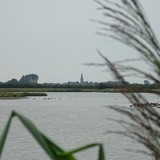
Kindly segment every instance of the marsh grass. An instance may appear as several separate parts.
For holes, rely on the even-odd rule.
[[[30,96],[47,96],[47,94],[46,93],[34,92],[0,92],[0,98],[18,98]]]
[[[7,97],[5,98],[10,97],[24,97],[26,96],[22,93],[8,92],[0,92],[0,98],[4,98]]]
[[[70,151],[66,151],[64,150],[56,144],[53,141],[40,131],[38,129],[28,118],[14,111],[13,111],[10,116],[6,125],[0,137],[0,157],[1,159],[3,149],[6,141],[8,132],[11,125],[11,121],[12,121],[14,117],[17,117],[20,121],[26,128],[38,143],[49,157],[50,159],[55,160],[76,160],[76,158],[72,155],[75,153],[83,151],[93,147],[98,147],[99,152],[98,153],[98,160],[105,160],[104,153],[103,145],[98,143],[89,144],[82,147],[77,148]]]
[[[47,94],[42,92],[23,92],[22,94],[25,96],[47,96]]]
[[[127,73],[145,78],[159,84],[160,82],[160,46],[157,37],[148,21],[146,17],[142,6],[138,0],[121,0],[117,1],[105,0],[94,0],[99,6],[98,10],[100,10],[103,14],[107,21],[94,20],[103,26],[102,29],[98,33],[98,34],[109,37],[122,43],[136,50],[139,55],[141,60],[152,69],[151,73],[145,71],[140,68],[136,68],[131,66],[126,66],[121,63],[112,62],[106,57],[98,50],[99,55],[104,59],[105,64],[98,64],[96,65],[106,66],[111,72],[116,80],[118,80],[122,82],[126,91],[129,91],[121,93],[133,104],[147,104],[148,102],[140,93],[136,93],[132,92],[132,88],[127,87],[125,79],[123,75],[124,72]],[[138,150],[134,153],[140,152],[147,155],[151,156],[156,160],[160,160],[160,116],[159,111],[155,108],[150,106],[144,107],[137,107],[133,108],[119,107],[110,106],[110,108],[119,113],[127,117],[131,121],[112,119],[112,120],[124,126],[125,131],[110,131],[109,133],[121,134],[130,138],[145,146],[145,150]],[[125,60],[122,62],[129,61],[133,61],[131,60]],[[159,96],[159,93],[156,94]]]

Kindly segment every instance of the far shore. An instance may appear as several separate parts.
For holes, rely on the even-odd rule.
[[[160,93],[160,89],[159,88],[155,89],[139,89],[137,88],[133,89],[115,88],[96,89],[90,88],[92,89],[82,88],[0,88],[0,98],[12,97],[15,98],[31,96],[47,96],[46,92],[98,92],[115,93],[125,93],[123,92],[129,93],[133,92],[138,93]]]

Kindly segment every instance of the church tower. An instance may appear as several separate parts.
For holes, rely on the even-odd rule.
[[[84,83],[83,74],[81,72],[80,83],[83,84]]]

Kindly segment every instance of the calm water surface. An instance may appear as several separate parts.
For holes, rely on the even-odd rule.
[[[106,119],[108,118],[113,118],[122,119],[123,117],[108,108],[107,105],[120,105],[128,107],[130,104],[128,100],[124,98],[121,94],[115,93],[48,93],[48,97],[32,97],[23,99],[11,100],[0,100],[0,130],[1,132],[12,110],[15,110],[25,115],[33,121],[42,132],[49,136],[52,140],[58,144],[66,150],[68,150],[93,142],[100,142],[104,144],[106,156],[106,160],[151,160],[151,158],[146,157],[143,155],[131,152],[125,150],[129,148],[133,149],[142,148],[142,146],[136,144],[131,140],[121,136],[120,135],[106,134],[106,131],[117,129],[119,130],[123,127]],[[48,160],[48,157],[39,146],[32,137],[26,130],[20,122],[15,118],[12,124],[5,147],[2,158],[2,160]],[[91,160],[97,159],[97,148],[76,154],[79,160]],[[144,94],[151,102],[160,103],[160,101],[158,97],[154,95],[148,94]]]

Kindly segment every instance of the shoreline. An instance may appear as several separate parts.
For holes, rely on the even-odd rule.
[[[106,93],[145,93],[160,94],[160,89],[157,89],[141,90],[136,89],[132,90],[128,90],[120,88],[116,88],[98,89],[86,89],[68,88],[0,88],[0,100],[6,100],[21,99],[25,99],[25,98],[33,96],[34,97],[39,96],[47,96],[47,93],[45,92],[66,92],[70,93],[79,92],[89,92]]]
[[[130,93],[134,92],[141,93],[160,93],[160,88],[154,89],[149,89],[129,88],[107,88],[103,89],[87,88],[0,88],[0,98],[3,94],[7,95],[11,94],[17,96],[18,94],[22,96],[40,96],[45,96],[46,92],[103,92],[120,93],[125,93],[123,92]]]

